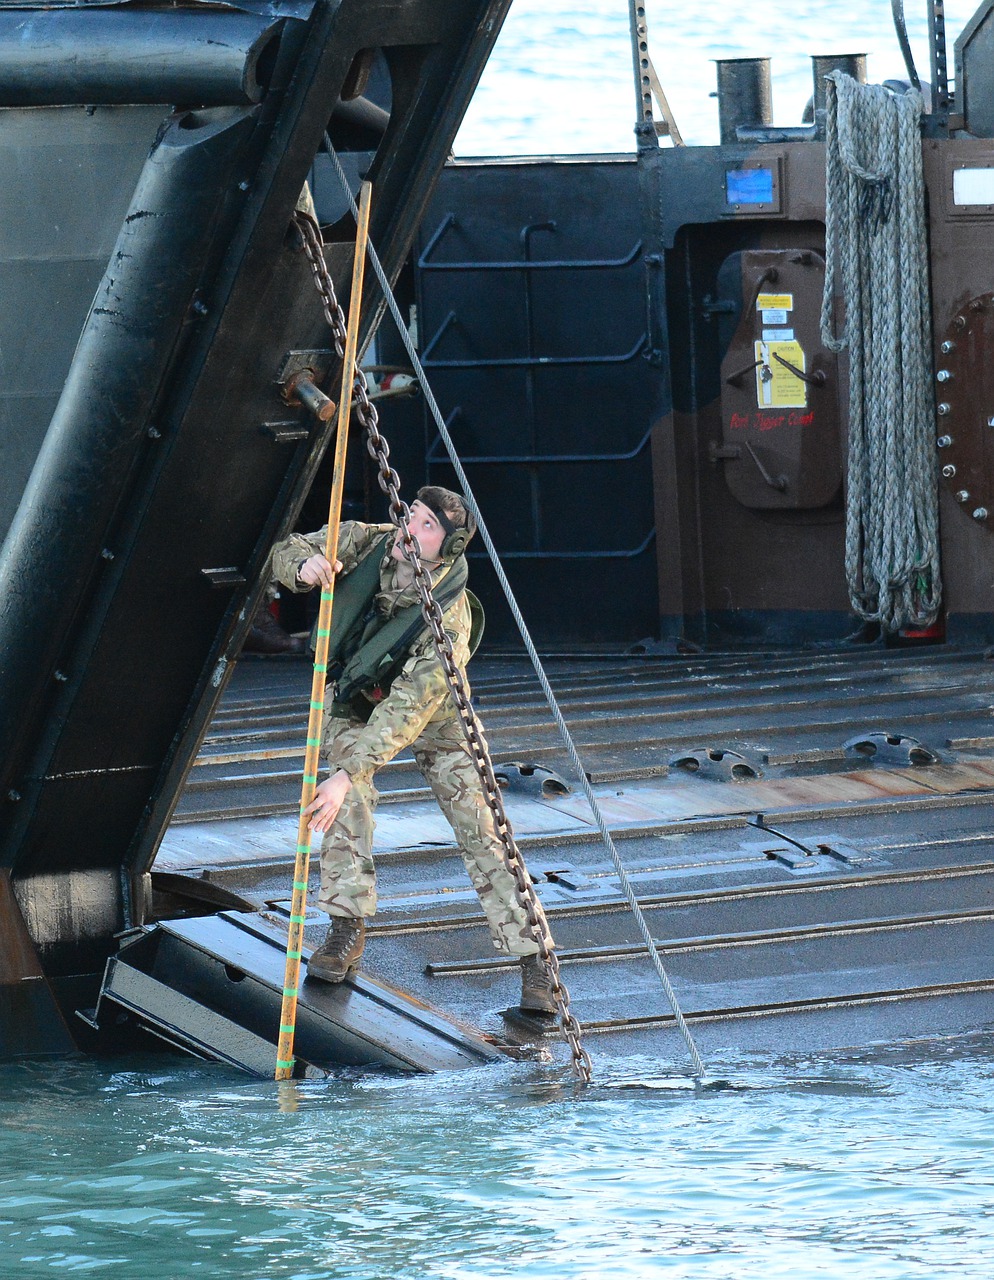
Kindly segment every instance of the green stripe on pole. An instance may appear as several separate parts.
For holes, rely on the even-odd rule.
[[[284,996],[289,998],[291,997],[296,998],[298,995],[299,988],[294,988],[284,987]]]
[[[308,886],[306,881],[293,881],[293,887],[294,889],[302,892],[306,890]]]
[[[287,954],[288,958],[299,961],[301,959],[302,955],[301,951],[288,951]]]
[[[306,746],[311,747],[320,747],[321,743],[321,738],[306,738]]]
[[[327,665],[323,664],[315,663],[313,669],[323,674],[327,674]]]
[[[292,1069],[295,1060],[292,1059],[284,1061],[277,1059],[277,1069]]]
[[[319,628],[316,632],[316,636],[324,638],[325,637],[330,637],[330,629],[323,629]]]
[[[297,915],[291,914],[289,917],[290,922],[294,924],[301,924],[305,922],[306,917],[301,915]]]
[[[279,1031],[283,1034],[292,1034],[295,1030],[295,1024],[284,1025],[282,1023]]]
[[[302,776],[305,783],[310,783],[317,784],[317,775],[306,774]]]
[[[319,701],[311,700],[310,705],[311,709],[318,710],[324,710],[324,705],[323,700]]]

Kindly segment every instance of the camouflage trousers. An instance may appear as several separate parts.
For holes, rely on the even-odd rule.
[[[484,910],[497,951],[522,956],[538,952],[525,912],[515,897],[514,880],[505,863],[500,842],[459,722],[447,720],[428,724],[412,749],[418,766],[453,829],[467,872]],[[377,903],[375,869],[371,851],[378,794],[371,779],[353,779],[353,783],[330,830],[324,836],[321,853],[321,885],[317,905],[329,915],[370,918],[375,912]],[[357,720],[328,717],[323,745],[332,771],[339,753],[351,746],[363,724]]]

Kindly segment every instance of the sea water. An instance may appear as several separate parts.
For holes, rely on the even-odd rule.
[[[994,1252],[994,1041],[977,1037],[815,1060],[748,1060],[727,1052],[710,1064],[724,1079],[698,1090],[671,1065],[643,1058],[596,1060],[595,1082],[580,1090],[565,1066],[515,1063],[426,1078],[354,1072],[322,1082],[283,1085],[249,1079],[224,1068],[164,1057],[107,1062],[80,1060],[0,1067],[3,1160],[0,1169],[0,1275],[26,1277],[90,1274],[156,1280],[198,1275],[251,1280],[494,1280],[501,1277],[637,1280],[657,1276],[728,1280],[824,1277],[912,1278],[990,1277]]]
[[[515,0],[455,144],[456,156],[633,151],[636,106],[627,0]],[[713,58],[771,57],[774,117],[778,125],[798,125],[812,89],[811,55],[866,53],[870,81],[908,78],[893,29],[889,0],[686,0],[679,4],[645,0],[651,57],[683,137],[689,144],[711,144],[719,141]],[[931,79],[926,21],[930,0],[903,0],[915,65],[922,82]],[[976,8],[978,0],[945,0],[950,76],[954,73],[953,42]]]

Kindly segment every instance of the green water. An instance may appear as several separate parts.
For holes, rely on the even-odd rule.
[[[979,1037],[857,1058],[773,1063],[726,1058],[711,1065],[736,1086],[697,1094],[682,1081],[659,1079],[658,1065],[643,1059],[600,1061],[596,1084],[577,1093],[565,1068],[512,1064],[432,1079],[356,1074],[320,1083],[282,1087],[173,1057],[1,1067],[0,1276],[78,1274],[155,1278],[194,1275],[305,1280],[539,1277],[599,1280],[603,1277],[898,1277],[991,1276],[994,1239],[994,1045]]]

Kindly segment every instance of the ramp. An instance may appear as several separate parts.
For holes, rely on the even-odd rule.
[[[121,1010],[154,1035],[197,1056],[226,1063],[263,1077],[271,1076],[275,1065],[286,948],[278,926],[255,913],[224,912],[218,915],[144,926],[109,960],[98,1004],[93,1013],[81,1015],[98,1029],[120,1015]],[[338,986],[304,981],[297,1004],[296,1075],[315,1074],[340,1066],[384,1066],[402,1071],[429,1073],[479,1066],[501,1058],[499,1050],[471,1030],[457,1025],[406,993],[358,973]]]

